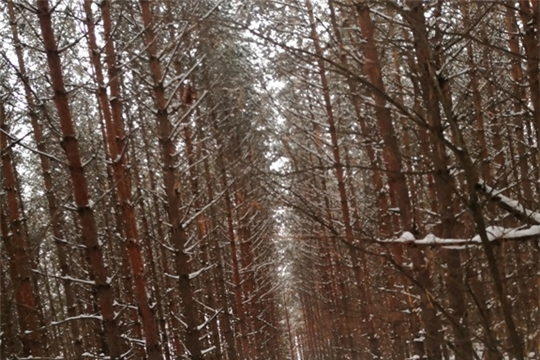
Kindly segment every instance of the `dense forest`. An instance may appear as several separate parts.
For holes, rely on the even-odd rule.
[[[424,359],[467,360],[540,359],[540,2],[536,0],[250,0],[0,0],[0,359],[199,359],[258,360]]]

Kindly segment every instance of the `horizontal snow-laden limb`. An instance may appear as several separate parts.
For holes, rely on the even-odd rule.
[[[507,228],[499,226],[489,226],[485,229],[489,241],[514,240],[522,240],[540,236],[540,213],[526,208],[517,201],[503,195],[501,190],[497,190],[480,181],[476,186],[478,190],[488,197],[490,201],[495,202],[501,208],[507,211],[519,219],[525,221],[529,224],[535,224],[512,228]],[[380,243],[404,243],[418,245],[423,245],[440,246],[451,249],[464,249],[469,246],[477,246],[481,244],[481,239],[479,234],[467,239],[459,238],[440,238],[430,233],[423,238],[417,240],[412,233],[405,231],[400,237],[392,239],[379,240]]]
[[[447,238],[440,238],[432,234],[428,234],[424,238],[416,239],[412,233],[406,231],[398,238],[392,239],[378,240],[382,243],[402,243],[418,245],[438,245],[446,248],[459,249],[463,249],[469,246],[477,246],[481,244],[481,240],[479,234],[469,239]],[[490,241],[507,240],[515,240],[527,238],[540,235],[540,225],[534,225],[527,228],[506,228],[498,226],[490,226],[486,228],[486,232]]]

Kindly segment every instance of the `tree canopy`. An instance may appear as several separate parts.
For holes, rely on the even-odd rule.
[[[533,0],[500,1],[336,0],[188,0],[4,0],[0,2],[0,186],[0,359],[337,359],[518,359],[540,359],[540,151],[540,2]]]

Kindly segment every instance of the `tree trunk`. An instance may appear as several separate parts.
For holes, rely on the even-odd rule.
[[[23,82],[26,100],[28,105],[30,118],[37,150],[40,152],[39,156],[44,182],[52,233],[55,242],[59,264],[60,272],[64,279],[62,282],[66,300],[67,316],[74,318],[76,315],[76,310],[75,295],[71,281],[66,278],[70,273],[70,267],[67,258],[68,255],[63,232],[64,225],[62,220],[63,216],[62,208],[58,206],[57,196],[54,190],[50,160],[47,154],[42,127],[39,121],[38,114],[31,88],[27,78],[27,73],[18,32],[15,15],[13,7],[13,2],[9,1],[7,5],[10,19],[14,45],[18,63],[20,76]],[[82,353],[82,343],[79,326],[77,321],[70,321],[69,326],[72,336],[75,357],[80,357]]]
[[[185,347],[193,360],[203,359],[201,343],[199,338],[200,330],[197,323],[199,317],[193,285],[189,277],[190,272],[189,257],[184,250],[188,237],[182,223],[182,217],[180,211],[180,201],[176,186],[175,171],[176,148],[171,137],[172,127],[169,119],[164,85],[163,73],[157,51],[156,39],[153,28],[153,18],[150,1],[140,0],[143,22],[145,27],[144,34],[147,53],[150,59],[150,65],[154,89],[154,94],[157,107],[157,122],[161,148],[161,154],[163,166],[163,179],[167,202],[167,209],[171,226],[171,240],[175,250],[174,258],[179,289],[183,307],[186,326],[185,339]]]
[[[351,246],[355,246],[355,240],[350,218],[350,212],[344,176],[343,165],[340,152],[336,125],[330,95],[330,90],[326,74],[325,64],[322,59],[323,55],[312,7],[310,0],[306,0],[305,2],[309,17],[313,42],[317,56],[317,65],[323,94],[325,110],[329,128],[329,132],[331,140],[336,179],[339,193],[342,215],[345,231],[345,238],[347,243]],[[367,286],[363,280],[363,275],[360,269],[360,260],[357,253],[358,249],[350,248],[351,259],[353,264],[353,269],[359,292],[363,303],[360,310],[363,322],[367,325],[367,337],[371,351],[376,358],[380,358],[380,351],[371,316],[368,308],[372,300],[368,296],[368,291]],[[348,334],[349,340],[351,347],[350,352],[354,355],[354,347],[352,338],[352,334]]]
[[[61,64],[51,20],[51,11],[48,0],[37,0],[37,12],[46,53],[52,87],[55,93],[54,100],[57,109],[63,135],[62,146],[68,160],[73,193],[79,221],[82,229],[82,237],[88,255],[91,277],[95,282],[107,345],[107,352],[111,359],[120,359],[125,347],[120,335],[113,307],[114,299],[112,288],[107,277],[107,273],[103,259],[103,255],[98,236],[97,228],[89,198],[87,183],[82,163],[77,139],[64,83]]]
[[[126,237],[125,243],[135,290],[135,298],[142,322],[146,343],[146,352],[150,360],[157,360],[162,358],[161,350],[159,346],[159,335],[154,312],[150,307],[147,291],[143,256],[140,241],[135,208],[131,200],[131,185],[130,176],[127,166],[127,147],[125,143],[125,136],[120,99],[119,75],[116,69],[116,59],[111,36],[111,21],[108,1],[102,2],[101,7],[103,15],[106,43],[107,60],[111,82],[111,108],[109,103],[94,29],[95,25],[91,8],[92,0],[85,0],[84,5],[88,30],[90,55],[98,87],[97,93],[105,123],[106,138],[111,162],[119,209],[121,213]]]
[[[15,180],[15,170],[13,166],[10,146],[8,142],[8,128],[6,122],[6,115],[3,100],[0,104],[0,150],[4,180],[4,189],[7,194],[7,198],[9,218],[9,233],[5,233],[6,229],[2,229],[3,236],[10,265],[10,274],[15,297],[19,328],[19,333],[23,346],[22,355],[26,357],[41,357],[46,346],[42,341],[39,331],[38,309],[36,309],[35,290],[32,286],[31,252],[28,248],[28,240],[24,236],[21,226],[21,219],[19,213],[18,190]]]

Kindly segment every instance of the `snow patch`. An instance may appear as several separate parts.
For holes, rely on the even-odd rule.
[[[404,241],[414,241],[415,239],[414,235],[411,233],[407,231],[406,231],[399,237]]]

